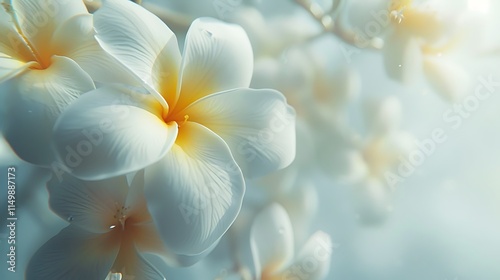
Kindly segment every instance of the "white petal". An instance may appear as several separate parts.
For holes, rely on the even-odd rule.
[[[214,243],[210,246],[203,252],[199,254],[193,255],[186,255],[178,254],[174,256],[174,261],[176,262],[172,264],[181,267],[186,267],[191,266],[199,262],[205,258],[218,246],[220,239]]]
[[[451,28],[454,24],[451,22],[454,20],[446,20],[442,12],[438,14],[440,12],[431,12],[431,8],[427,10],[423,9],[414,8],[404,11],[404,17],[398,25],[398,29],[402,32],[416,37],[417,36],[429,41],[435,41],[443,38],[453,31]]]
[[[135,232],[134,244],[136,251],[147,253],[154,254],[162,258],[165,262],[171,266],[181,266],[181,261],[178,256],[166,248],[158,232],[158,230],[152,219],[147,207],[147,202],[145,198],[144,189],[145,182],[144,174],[144,170],[141,170],[136,173],[130,186],[125,205],[129,208],[127,212],[131,220],[128,220],[131,226],[129,229]]]
[[[0,6],[0,34],[6,34],[1,36],[0,37],[0,52],[19,60],[26,62],[34,60],[34,58],[31,52],[16,29],[13,23],[13,9],[11,5],[2,1],[2,6]]]
[[[166,248],[150,215],[148,210],[144,192],[144,187],[145,183],[144,176],[144,170],[139,170],[135,175],[129,189],[125,204],[128,209],[127,214],[130,218],[129,229],[135,231],[134,245],[136,250],[140,252],[154,254],[162,258],[167,263],[172,266],[177,266],[182,265],[182,261],[179,256],[168,250]]]
[[[284,279],[297,279],[320,280],[324,279],[329,272],[331,255],[332,253],[332,243],[329,235],[321,231],[319,231],[311,236],[299,253],[291,266],[287,270],[282,273]]]
[[[118,255],[111,271],[112,272],[121,274],[123,280],[129,279],[160,280],[164,280],[165,278],[160,271],[154,267],[138,252],[133,243],[127,243],[126,241],[121,243],[120,251]]]
[[[294,243],[293,230],[289,217],[285,210],[281,205],[274,203],[260,212],[256,217],[251,228],[250,237],[252,253],[254,257],[254,263],[257,265],[256,270],[259,275],[271,276],[277,273],[292,260],[294,252],[293,241]]]
[[[424,60],[424,70],[427,78],[436,91],[441,94],[442,97],[448,101],[455,101],[461,97],[469,88],[471,80],[468,74],[462,66],[447,60],[440,58],[426,57]]]
[[[151,217],[147,208],[147,202],[144,196],[144,170],[140,170],[135,176],[128,192],[126,204],[129,208],[127,213],[132,217],[134,221],[141,221],[136,225],[136,230],[142,232],[137,234],[134,240],[135,247],[138,251],[157,255],[167,264],[174,267],[179,267],[191,266],[207,256],[218,243],[217,241],[210,247],[202,253],[197,255],[186,255],[176,254],[167,249],[160,236],[157,228]]]
[[[359,150],[356,139],[353,136],[350,128],[345,126],[344,122],[334,119],[334,120],[322,117],[316,118],[313,123],[314,127],[311,129],[314,133],[314,147],[324,147],[317,151],[315,159],[323,169],[328,174],[343,181],[351,182],[365,177],[368,171],[365,160]]]
[[[291,221],[293,221],[292,226],[295,234],[293,234],[296,246],[300,242],[300,244],[308,238],[310,233],[310,225],[315,219],[318,209],[318,193],[314,184],[309,180],[296,185],[287,194],[282,194],[278,200],[288,213]]]
[[[371,100],[366,103],[365,118],[365,123],[372,133],[380,135],[389,133],[390,132],[398,130],[400,127],[402,119],[402,106],[400,100],[396,96],[392,95],[381,99],[375,100]]]
[[[112,266],[118,253],[120,239],[112,234],[96,234],[85,231],[78,227],[70,225],[48,241],[34,254],[29,263],[26,272],[26,280],[53,279],[72,279],[77,280],[100,279],[104,279]]]
[[[46,0],[42,1],[36,0],[12,0],[12,6],[24,37],[28,40],[38,53],[41,59],[46,63],[50,62],[50,56],[51,56],[49,44],[53,34],[57,27],[65,23],[65,21],[74,16],[80,14],[89,14],[83,2],[84,1],[58,0]]]
[[[28,68],[33,65],[37,63],[35,62],[25,63],[26,62],[19,61],[7,55],[0,53],[0,83],[1,83],[10,79],[21,73]]]
[[[195,102],[178,115],[189,115],[189,121],[197,122],[209,128],[224,139],[229,146],[234,157],[246,176],[262,176],[269,172],[286,167],[292,162],[295,156],[295,111],[287,104],[283,95],[276,91],[270,90],[237,89],[208,96]]]
[[[82,14],[71,18],[66,22],[55,30],[53,38],[51,42],[53,53],[69,57],[79,64],[95,81],[106,83],[125,83],[130,85],[134,85],[134,77],[113,57],[102,49],[95,38],[95,32],[93,24],[93,16],[89,14]]]
[[[4,134],[7,140],[19,157],[31,163],[43,165],[49,164],[55,159],[51,149],[53,124],[64,109],[82,94],[95,88],[91,78],[73,61],[67,58],[54,56],[50,67],[43,70],[30,70],[12,80],[15,88],[7,97],[7,117],[5,121]]]
[[[391,202],[392,194],[388,186],[380,180],[372,178],[366,178],[353,186],[355,205],[357,213],[362,222],[366,224],[378,224],[384,222],[390,213],[391,207]]]
[[[128,191],[128,186],[125,176],[122,176],[100,181],[83,181],[66,174],[62,175],[55,174],[47,185],[49,191],[50,197],[49,201],[51,209],[58,215],[69,222],[79,227],[83,230],[99,233],[107,232],[111,230],[111,226],[116,225],[117,220],[114,216],[119,208],[125,205],[125,201]]]
[[[422,53],[420,48],[418,39],[410,36],[410,35],[399,32],[394,32],[386,41],[383,48],[384,66],[389,77],[397,81],[408,84],[412,82],[422,74]]]
[[[187,33],[185,46],[182,63],[180,95],[176,110],[178,111],[200,98],[215,92],[249,86],[253,70],[253,55],[251,45],[245,31],[239,26],[222,22],[214,19],[204,18],[199,18],[193,22]]]
[[[94,22],[99,42],[104,49],[119,60],[142,80],[161,93],[170,106],[175,102],[177,91],[176,87],[181,58],[175,35],[163,22],[154,15],[140,6],[128,1],[106,0],[103,5],[94,15]]]
[[[128,212],[129,214],[134,216],[136,220],[146,221],[151,220],[151,218],[147,209],[146,201],[144,195],[144,170],[139,170],[135,175],[130,185],[128,195],[125,203],[129,209]]]
[[[100,88],[84,95],[63,113],[55,125],[54,137],[59,159],[65,168],[75,176],[84,179],[97,180],[125,174],[145,167],[157,161],[169,151],[177,136],[177,124],[173,122],[167,125],[161,118],[161,106],[151,95],[139,93],[139,89],[114,86]]]
[[[138,260],[135,267],[130,276],[135,277],[134,279],[160,280],[166,280],[166,279],[158,269],[157,269],[142,256],[138,253]]]
[[[177,254],[194,255],[204,252],[225,233],[239,212],[245,187],[241,172],[231,155],[229,149],[222,139],[206,128],[196,123],[188,122],[180,127],[179,136],[171,150],[161,161],[145,169],[145,177],[146,183],[145,192],[149,210],[167,247]]]

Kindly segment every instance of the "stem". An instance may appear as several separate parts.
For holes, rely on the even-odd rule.
[[[341,10],[343,1],[341,0],[331,0],[335,2],[330,10],[324,11],[317,3],[312,3],[308,0],[294,0],[298,5],[304,8],[322,27],[325,33],[333,34],[344,42],[359,48],[363,47],[377,50],[381,48],[381,45],[376,40],[372,39],[367,43],[366,43],[361,40],[361,36],[352,30],[349,30],[343,27],[338,17]]]

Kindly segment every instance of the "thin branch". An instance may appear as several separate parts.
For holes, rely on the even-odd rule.
[[[322,27],[325,33],[333,34],[347,44],[360,48],[380,49],[381,45],[379,41],[374,38],[367,41],[362,41],[361,36],[355,32],[344,27],[338,17],[343,5],[342,6],[343,0],[331,0],[335,2],[330,10],[325,11],[316,3],[312,2],[309,0],[294,0],[298,5],[304,8]]]

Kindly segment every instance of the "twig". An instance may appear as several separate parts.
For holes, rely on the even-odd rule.
[[[347,44],[360,48],[368,48],[377,50],[381,48],[381,46],[377,40],[372,39],[367,42],[363,42],[357,33],[342,26],[341,21],[337,18],[342,8],[342,0],[331,0],[335,1],[330,10],[324,11],[319,5],[308,0],[294,0],[298,5],[304,8],[321,26],[325,32],[333,34]]]

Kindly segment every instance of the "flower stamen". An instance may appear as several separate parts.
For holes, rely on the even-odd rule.
[[[125,222],[127,218],[127,212],[129,208],[127,207],[121,206],[117,203],[115,202],[116,213],[115,214],[113,217],[115,219],[119,222],[122,228],[122,231],[125,227]],[[116,225],[114,225],[110,227],[112,229],[116,227]]]
[[[185,115],[184,118],[184,120],[180,123],[177,125],[180,127],[185,124],[188,120],[189,119],[189,115]]]
[[[401,23],[404,18],[404,8],[400,10],[392,10],[390,14],[398,23]]]

